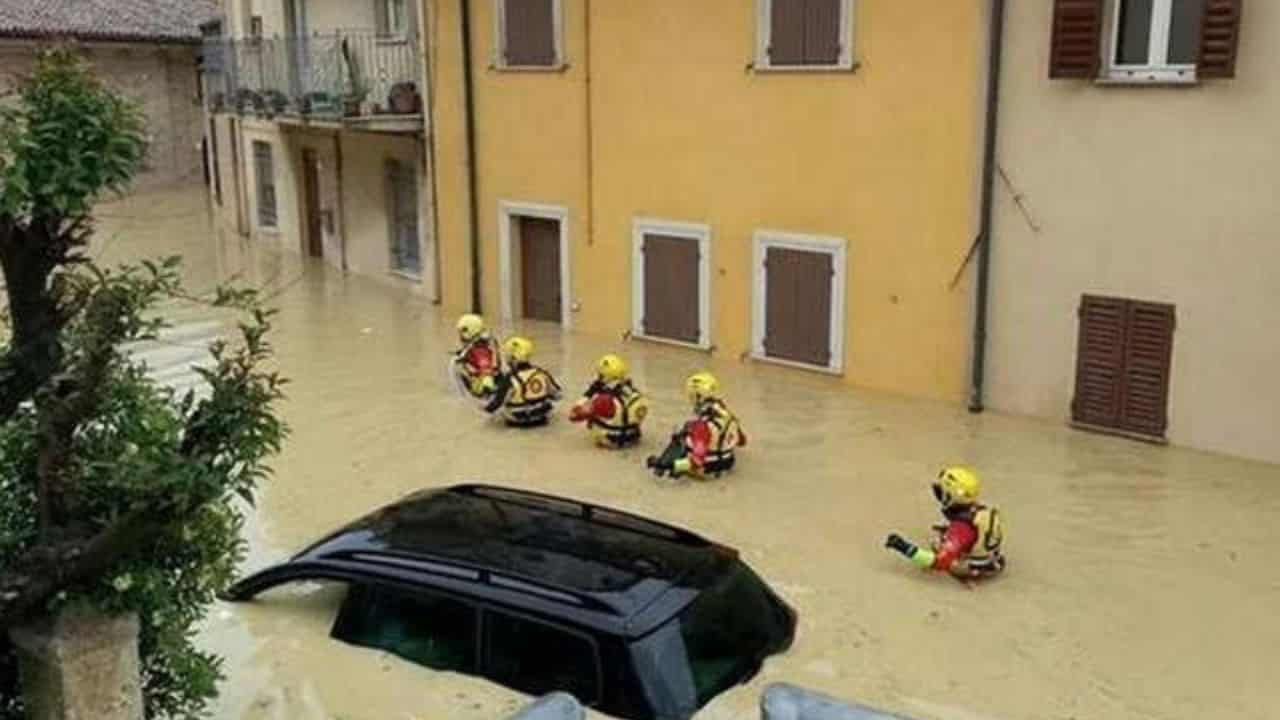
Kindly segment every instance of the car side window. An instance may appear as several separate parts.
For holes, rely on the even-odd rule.
[[[494,681],[532,695],[541,695],[555,691],[569,692],[585,705],[597,703],[601,696],[598,655],[595,644],[586,637],[551,625],[520,618],[494,611],[487,611],[485,622],[485,674]]]
[[[473,606],[455,599],[423,593],[410,593],[372,585],[352,585],[331,633],[334,638],[354,645],[387,651],[404,659],[433,669],[462,672],[474,672],[477,667],[478,610]]]

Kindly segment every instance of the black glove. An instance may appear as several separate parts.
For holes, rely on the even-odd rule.
[[[893,550],[908,558],[912,558],[918,549],[915,545],[908,541],[897,533],[892,533],[886,538],[885,547]]]

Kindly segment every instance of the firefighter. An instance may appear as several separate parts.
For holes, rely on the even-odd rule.
[[[641,438],[641,426],[648,412],[648,401],[640,391],[635,388],[629,376],[627,364],[619,355],[609,354],[600,358],[597,364],[597,376],[577,403],[571,408],[570,421],[577,423],[585,423],[598,446],[615,449],[619,449],[635,445]]]
[[[453,353],[450,363],[451,374],[462,391],[473,398],[484,400],[492,396],[496,388],[496,379],[502,368],[498,344],[487,329],[484,319],[477,314],[467,314],[460,317],[456,325],[460,343],[460,348]]]
[[[658,477],[669,473],[673,478],[688,475],[695,478],[718,477],[734,467],[736,449],[747,445],[747,439],[736,416],[730,411],[721,397],[718,380],[710,372],[700,372],[688,377],[685,386],[686,394],[693,406],[694,417],[674,434],[669,445],[662,455],[648,458],[646,464]]]
[[[500,410],[508,426],[527,428],[547,424],[555,403],[561,396],[560,386],[549,372],[531,362],[534,349],[532,341],[522,337],[512,337],[502,345],[507,361],[507,369],[496,377],[495,389],[484,411],[493,414]]]
[[[895,533],[888,535],[886,547],[900,553],[921,569],[948,573],[961,580],[976,580],[997,575],[1005,568],[1006,562],[1002,553],[1003,529],[998,511],[979,502],[981,482],[975,471],[963,467],[949,467],[942,470],[932,486],[933,495],[940,504],[946,524],[933,527],[937,534],[928,549],[919,547]]]

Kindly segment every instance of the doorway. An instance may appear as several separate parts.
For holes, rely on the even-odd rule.
[[[302,156],[304,177],[304,202],[306,217],[306,227],[305,248],[307,256],[315,258],[324,258],[323,237],[324,227],[320,193],[320,165],[317,153],[314,149],[307,148],[303,150]]]
[[[535,217],[521,217],[517,219],[520,242],[521,274],[521,314],[522,318],[552,322],[559,322],[562,314],[562,300],[560,288],[559,221]]]
[[[569,301],[570,291],[569,276],[568,213],[564,207],[528,204],[502,203],[500,213],[500,238],[499,258],[502,293],[502,315],[504,320],[527,319],[558,323],[567,327],[570,323]]]

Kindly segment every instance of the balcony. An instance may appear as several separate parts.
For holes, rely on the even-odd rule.
[[[213,84],[207,100],[211,112],[231,112],[302,124],[353,126],[384,132],[419,132],[423,131],[422,69],[416,37],[390,37],[370,31],[340,31],[303,36],[211,40],[205,44],[204,67]]]

